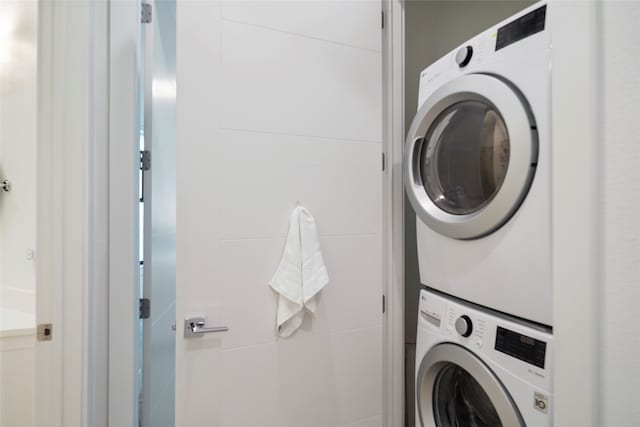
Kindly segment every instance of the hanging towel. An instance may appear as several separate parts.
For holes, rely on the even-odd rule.
[[[279,294],[277,317],[277,326],[280,337],[288,337],[302,325],[306,310],[315,313],[317,302],[316,298],[318,294],[329,281],[328,274],[322,256],[315,220],[309,211],[302,206],[298,205],[291,214],[290,223],[286,244],[282,258],[274,276],[269,283],[270,287]]]

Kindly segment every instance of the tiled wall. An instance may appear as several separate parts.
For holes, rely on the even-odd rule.
[[[381,122],[381,62],[380,3],[375,1],[341,2],[178,2],[177,274],[177,316],[205,313],[210,324],[228,325],[231,331],[221,336],[187,341],[177,334],[176,425],[253,427],[382,426],[382,351]],[[322,293],[316,319],[307,318],[301,329],[289,339],[279,339],[275,332],[276,297],[267,284],[280,261],[291,211],[299,200],[316,218],[324,255],[331,281]]]

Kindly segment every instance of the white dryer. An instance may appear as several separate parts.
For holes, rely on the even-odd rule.
[[[428,291],[423,290],[420,295],[416,353],[416,427],[476,426],[481,427],[546,427],[552,425],[552,337],[549,329],[520,321]]]
[[[417,215],[417,240],[420,276],[422,284],[459,298],[499,311],[547,325],[552,325],[550,190],[551,185],[550,94],[550,61],[551,39],[548,21],[550,5],[538,3],[482,33],[448,54],[423,71],[420,77],[419,110],[409,131],[405,147],[405,186],[408,197]]]

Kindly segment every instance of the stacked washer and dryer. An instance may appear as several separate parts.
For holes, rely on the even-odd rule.
[[[551,30],[549,24],[550,6],[538,3],[478,35],[425,69],[420,75],[419,110],[410,129],[405,146],[405,189],[418,218],[416,227],[420,277],[423,288],[420,293],[416,353],[416,425],[421,426],[551,426],[552,382],[551,190],[550,77]]]

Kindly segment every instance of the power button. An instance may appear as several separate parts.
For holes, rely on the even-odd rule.
[[[533,408],[543,413],[548,413],[548,396],[542,393],[536,392],[534,392],[534,403]]]

